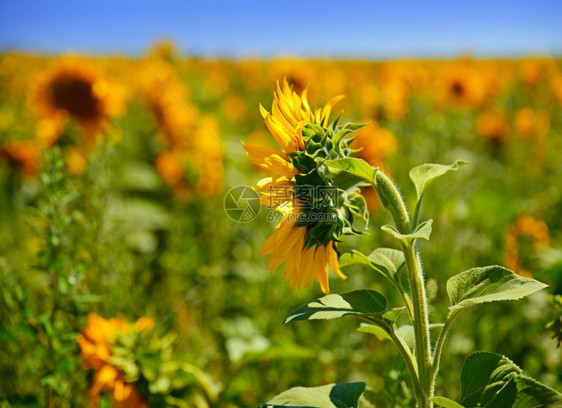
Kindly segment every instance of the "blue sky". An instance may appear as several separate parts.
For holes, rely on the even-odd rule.
[[[275,2],[221,1],[141,1],[77,0],[73,1],[29,0],[3,0],[0,4],[0,48],[49,53],[78,52],[101,54],[113,53],[140,54],[155,40],[165,37],[174,40],[183,53],[204,56],[249,57],[271,57],[277,55],[386,58],[414,56],[453,56],[470,53],[480,56],[516,56],[530,54],[562,54],[562,1],[472,1],[468,5],[460,2],[366,1],[279,1]]]

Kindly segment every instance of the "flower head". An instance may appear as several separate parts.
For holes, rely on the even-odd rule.
[[[5,158],[17,168],[21,171],[21,175],[26,178],[35,176],[39,171],[39,167],[41,156],[40,146],[32,140],[20,140],[8,142],[0,146],[0,158]]]
[[[96,370],[89,393],[93,406],[97,406],[101,393],[105,391],[109,391],[115,407],[147,407],[141,396],[138,388],[134,380],[128,377],[125,371],[113,358],[113,351],[119,335],[147,330],[151,330],[154,326],[154,321],[146,317],[140,318],[132,327],[123,320],[116,318],[106,319],[96,314],[91,314],[86,325],[78,336],[77,341],[81,350],[83,359],[82,368]]]
[[[223,160],[224,150],[220,138],[220,124],[216,118],[210,115],[202,116],[200,123],[193,118],[200,116],[196,109],[185,101],[188,96],[188,90],[184,85],[173,65],[163,59],[150,60],[145,73],[139,78],[147,104],[157,125],[159,134],[166,147],[160,154],[155,163],[157,171],[172,188],[176,197],[183,202],[192,198],[195,192],[201,196],[212,196],[217,194],[223,189]]]
[[[532,277],[533,274],[522,265],[522,258],[520,255],[521,238],[530,238],[532,242],[532,247],[529,252],[536,252],[549,246],[550,238],[548,228],[545,222],[530,215],[524,214],[517,218],[507,231],[504,237],[505,245],[505,262],[506,266],[522,276],[528,277]]]
[[[487,140],[504,141],[508,135],[509,127],[502,112],[494,109],[488,109],[479,115],[476,125],[478,134]]]
[[[342,234],[355,234],[359,232],[354,225],[354,217],[366,217],[365,202],[359,194],[357,184],[337,178],[323,165],[323,161],[348,157],[354,152],[349,145],[354,138],[348,137],[363,125],[350,124],[338,127],[337,120],[330,123],[330,116],[333,106],[344,97],[340,96],[331,99],[323,108],[311,109],[308,102],[306,89],[299,96],[285,79],[274,93],[271,113],[260,105],[260,111],[269,130],[281,148],[280,150],[243,144],[251,162],[270,176],[258,181],[256,189],[261,195],[261,203],[271,207],[276,207],[283,216],[275,231],[266,241],[260,253],[268,256],[268,269],[273,271],[283,265],[285,279],[292,286],[303,286],[316,279],[324,293],[329,293],[328,271],[330,266],[338,277],[345,279],[338,266],[337,243]]]
[[[110,79],[92,66],[79,60],[69,59],[61,62],[45,72],[34,85],[34,90],[32,94],[31,103],[39,114],[42,122],[38,126],[38,137],[48,144],[55,142],[62,131],[62,125],[70,118],[78,124],[90,143],[95,140],[96,136],[106,128],[111,116],[118,116],[123,113],[126,96],[126,90]]]

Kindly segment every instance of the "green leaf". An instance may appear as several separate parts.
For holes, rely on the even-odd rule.
[[[396,307],[398,308],[393,308],[382,314],[382,319],[390,323],[394,323],[405,308],[406,307]]]
[[[393,308],[384,313],[380,317],[376,317],[379,323],[371,324],[361,323],[360,327],[356,330],[359,332],[367,333],[375,335],[380,341],[387,340],[392,340],[388,333],[385,327],[389,327],[394,324],[396,320],[405,308],[406,307],[400,307],[398,308]]]
[[[409,234],[402,234],[395,228],[389,225],[382,225],[381,229],[396,238],[400,240],[405,244],[410,245],[415,239],[424,239],[429,240],[430,235],[432,231],[432,224],[433,220],[430,219],[418,225],[414,232]]]
[[[333,319],[348,315],[367,316],[379,315],[388,311],[386,298],[381,294],[372,290],[362,289],[343,294],[333,294],[325,296],[305,305],[300,306],[289,314],[284,323],[302,320],[329,319]]]
[[[431,401],[437,405],[444,408],[464,408],[463,406],[456,402],[445,397],[440,396],[436,396],[431,398]]]
[[[398,338],[412,350],[413,350],[415,342],[415,333],[413,325],[403,325],[395,329],[395,333]],[[444,324],[440,323],[432,323],[428,325],[430,331],[443,328]]]
[[[514,380],[516,385],[517,391],[516,399],[512,408],[533,408],[538,407],[553,408],[562,406],[562,394],[542,384],[531,378],[524,376],[519,376]]]
[[[415,337],[414,328],[412,325],[404,325],[395,329],[394,332],[397,338],[401,341],[403,345],[413,351],[415,341]],[[387,340],[392,340],[391,336],[388,333],[384,327],[374,324],[370,324],[362,323],[357,331],[364,333],[372,334],[376,336],[378,340],[382,341]],[[430,330],[440,329],[445,325],[441,324],[430,324],[429,327]]]
[[[512,405],[515,400],[515,388],[511,380],[522,373],[521,369],[507,358],[499,354],[484,352],[477,352],[468,357],[461,370],[461,396],[459,401],[462,405],[470,407],[481,406],[489,407],[491,403],[495,404],[500,400],[506,404],[506,407]]]
[[[378,248],[368,256],[358,251],[354,250],[341,256],[339,263],[340,267],[344,267],[356,264],[361,264],[369,266],[376,271],[385,277],[397,281],[396,275],[405,262],[403,252],[398,250],[387,248]]]
[[[392,340],[392,339],[385,329],[379,326],[371,324],[363,323],[361,323],[360,327],[356,330],[359,332],[365,333],[372,334],[380,341],[388,340]]]
[[[260,404],[257,408],[275,408],[279,407],[290,408],[356,408],[360,407],[360,398],[366,388],[366,384],[362,382],[356,382],[354,383],[339,383],[316,387],[309,388],[301,387],[292,388],[280,394],[265,404]]]
[[[536,408],[559,407],[562,402],[562,395],[554,390],[523,375],[521,369],[506,357],[499,354],[484,352],[478,352],[471,355],[465,362],[461,370],[461,396],[459,402],[466,407],[509,408]]]
[[[424,164],[414,168],[410,171],[409,175],[416,188],[417,198],[419,200],[425,191],[433,181],[451,171],[455,171],[460,167],[470,163],[466,161],[456,160],[452,165],[432,164]]]
[[[451,309],[455,310],[460,310],[474,305],[488,302],[510,300],[517,300],[522,298],[547,287],[547,285],[534,279],[522,277],[503,267],[499,266],[488,266],[484,267],[474,268],[460,273],[454,276],[447,281],[447,291],[452,304]]]
[[[343,158],[345,159],[332,160],[328,160],[321,162],[329,168],[343,171],[352,175],[358,177],[371,184],[374,182],[374,178],[378,169],[371,166],[365,161],[361,159],[355,158]]]

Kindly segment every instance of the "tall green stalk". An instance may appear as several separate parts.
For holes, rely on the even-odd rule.
[[[422,265],[414,241],[409,241],[402,244],[402,250],[405,257],[411,291],[413,307],[413,323],[415,338],[415,346],[414,351],[418,369],[418,379],[412,379],[419,382],[422,392],[415,392],[419,408],[429,408],[433,406],[430,399],[434,394],[434,374],[432,370],[432,363],[429,332],[429,320]],[[399,232],[406,235],[412,233],[415,226],[411,224],[406,206],[396,186],[384,173],[378,171],[375,177],[375,187],[384,205],[391,213]]]

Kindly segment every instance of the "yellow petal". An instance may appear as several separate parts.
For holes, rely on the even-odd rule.
[[[328,251],[329,263],[331,267],[334,272],[340,279],[345,280],[347,279],[347,276],[342,273],[339,267],[339,265],[336,250],[335,252],[334,243],[330,242],[328,246]]]

